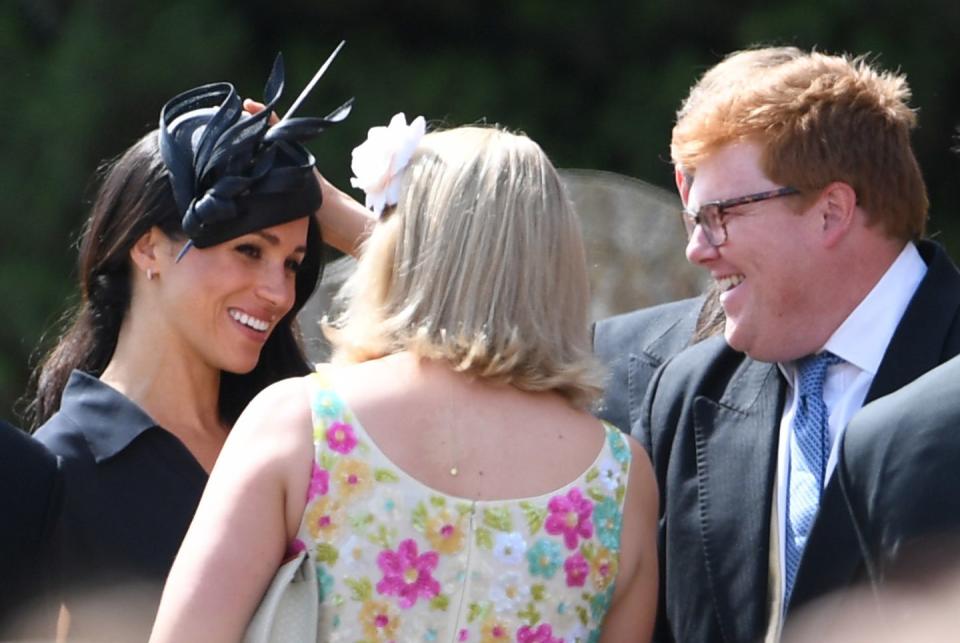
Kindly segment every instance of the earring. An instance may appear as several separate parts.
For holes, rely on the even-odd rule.
[[[147,279],[152,281],[154,279],[156,272],[155,274],[152,268],[148,268],[146,271],[146,275]]]

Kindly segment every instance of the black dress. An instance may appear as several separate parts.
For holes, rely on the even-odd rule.
[[[63,393],[60,410],[38,430],[35,437],[61,458],[64,481],[62,509],[54,537],[62,601],[70,612],[69,638],[83,640],[147,640],[152,625],[164,582],[198,504],[208,475],[180,440],[161,427],[128,398],[91,375],[74,370]]]
[[[45,564],[49,557],[50,538],[59,507],[61,484],[56,458],[38,442],[18,429],[0,421],[0,531],[0,639],[49,639],[54,632],[56,604],[51,596],[50,578]]]

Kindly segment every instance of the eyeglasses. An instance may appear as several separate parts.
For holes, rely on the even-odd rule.
[[[776,198],[795,195],[801,193],[798,189],[791,187],[783,187],[777,189],[728,199],[710,202],[702,204],[697,211],[682,210],[681,214],[689,239],[697,225],[701,226],[708,242],[712,247],[719,247],[727,241],[727,233],[725,225],[725,215],[727,209],[742,205],[754,203]]]

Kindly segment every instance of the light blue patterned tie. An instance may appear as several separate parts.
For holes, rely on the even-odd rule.
[[[793,437],[790,441],[790,461],[786,507],[785,552],[785,568],[786,574],[784,608],[788,605],[802,554],[817,512],[824,483],[825,472],[831,446],[828,428],[828,412],[823,399],[823,389],[827,368],[844,360],[824,350],[818,354],[805,357],[798,361],[798,384],[796,412],[792,423]]]

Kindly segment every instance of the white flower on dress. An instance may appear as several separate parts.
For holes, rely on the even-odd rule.
[[[598,467],[599,473],[599,481],[607,490],[612,492],[616,489],[620,482],[621,468],[620,464],[606,455],[600,463]]]
[[[340,548],[338,560],[343,567],[343,570],[353,575],[361,573],[365,566],[369,566],[372,558],[367,550],[370,546],[366,541],[352,534]]]
[[[584,643],[588,642],[589,632],[581,623],[576,623],[571,630],[567,631],[563,638],[563,641],[571,643]]]
[[[349,180],[351,185],[365,192],[365,205],[379,216],[387,206],[395,205],[398,201],[402,174],[425,132],[425,119],[420,115],[408,125],[404,113],[397,113],[391,120],[387,127],[380,126],[369,129],[366,141],[352,150],[351,170],[355,176]]]
[[[498,612],[512,611],[521,607],[529,600],[530,592],[529,584],[518,572],[508,572],[499,578],[490,590],[490,598]]]
[[[521,563],[527,548],[527,544],[520,533],[516,532],[504,533],[501,532],[496,535],[493,552],[497,559],[504,563],[511,565],[517,565]]]

